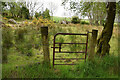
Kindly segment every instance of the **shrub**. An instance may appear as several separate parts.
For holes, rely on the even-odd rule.
[[[80,23],[80,20],[78,16],[73,16],[71,22],[75,24],[78,23]]]
[[[19,15],[23,17],[21,18],[28,19],[29,19],[30,14],[29,13],[29,9],[26,7],[22,7],[21,10],[22,15]]]
[[[36,19],[37,18],[40,16],[38,12],[36,12],[35,15]]]
[[[50,13],[49,9],[45,8],[47,9],[42,13],[43,18],[50,19],[50,16],[49,11]]]
[[[85,24],[89,25],[89,22],[83,21],[81,21],[80,24]]]

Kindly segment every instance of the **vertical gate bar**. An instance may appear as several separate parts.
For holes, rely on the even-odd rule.
[[[53,67],[54,69],[54,65],[55,53],[55,37],[57,36],[54,36],[53,47]]]
[[[87,52],[88,40],[88,33],[90,32],[87,32],[87,36],[86,45],[85,57],[85,63],[86,61]]]
[[[61,52],[61,43],[59,43],[59,52]]]

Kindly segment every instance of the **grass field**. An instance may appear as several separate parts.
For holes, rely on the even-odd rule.
[[[71,18],[61,17],[53,16],[53,21],[59,22],[60,21],[64,20],[71,21]]]
[[[12,48],[10,48],[8,56],[8,63],[2,65],[2,77],[5,78],[102,78],[117,78],[118,76],[118,34],[118,27],[114,27],[113,33],[112,37],[110,41],[111,48],[110,49],[110,55],[105,57],[101,59],[96,56],[95,61],[96,62],[92,63],[91,62],[87,60],[87,62],[81,60],[81,61],[74,60],[74,61],[58,61],[55,63],[77,63],[80,65],[72,66],[66,66],[62,65],[58,66],[55,66],[55,68],[46,68],[42,65],[43,57],[43,52],[41,42],[41,34],[33,34],[35,33],[39,33],[40,31],[41,30],[37,30],[37,31],[32,28],[27,27],[26,30],[27,31],[24,35],[24,41],[23,39],[21,43],[18,43],[14,44],[18,46],[18,50],[14,45]],[[52,61],[53,51],[51,47],[53,46],[53,36],[57,33],[61,32],[70,33],[87,33],[87,31],[92,31],[92,29],[97,29],[98,31],[98,38],[103,28],[102,26],[93,26],[89,25],[73,24],[58,24],[56,23],[54,28],[50,29],[49,28],[49,32],[50,56],[51,64],[52,66]],[[72,36],[58,36],[56,40],[58,42],[83,42],[87,39],[85,37],[79,36],[80,37]],[[67,45],[63,45],[62,48],[63,46],[62,50],[71,51],[75,51],[84,50],[85,48],[85,46]],[[72,54],[68,54],[62,53],[64,54],[56,54],[56,57],[64,58],[65,57],[69,58],[78,57],[84,57],[84,54],[80,54],[80,55],[74,53]],[[54,20],[61,20],[65,18],[59,18],[54,17]],[[38,46],[30,46],[30,44],[38,44]],[[31,53],[33,55],[31,56],[27,56],[27,53]],[[88,47],[88,55],[89,53],[89,45]],[[29,51],[28,48],[28,47],[31,47]]]

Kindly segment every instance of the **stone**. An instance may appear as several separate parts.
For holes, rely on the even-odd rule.
[[[8,22],[12,24],[17,24],[17,22],[13,19],[9,19]]]
[[[61,24],[66,24],[66,21],[61,21]]]
[[[5,27],[6,27],[4,22],[1,22],[0,20],[0,28]]]

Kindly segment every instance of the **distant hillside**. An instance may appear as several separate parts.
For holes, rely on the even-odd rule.
[[[60,22],[58,21],[64,20],[71,21],[71,18],[62,17],[54,16],[53,17],[53,21]]]

